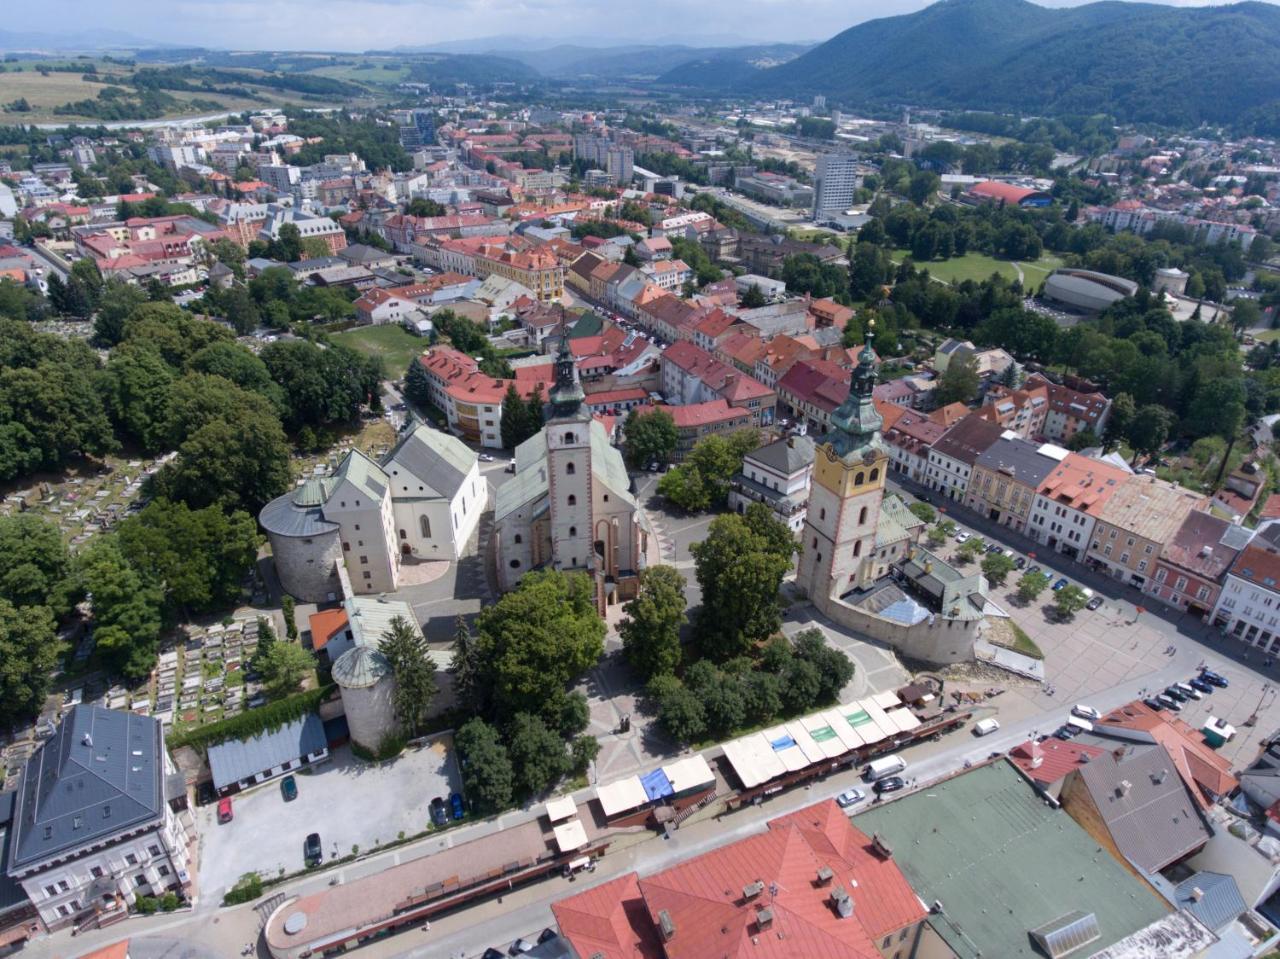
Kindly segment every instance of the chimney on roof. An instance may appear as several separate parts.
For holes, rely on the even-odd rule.
[[[88,747],[92,747],[93,743],[90,733],[86,732],[82,738],[82,745]]]
[[[757,929],[762,931],[771,927],[773,919],[773,911],[769,908],[766,907],[757,909],[755,917]]]
[[[1123,797],[1128,795],[1131,791],[1132,785],[1129,780],[1122,780],[1116,788],[1117,797]]]
[[[1032,739],[1029,750],[1030,762],[1030,768],[1035,769],[1040,768],[1043,763],[1044,759],[1043,753],[1040,744],[1034,739]]]
[[[664,909],[659,911],[658,916],[658,921],[659,929],[663,942],[668,942],[672,940],[676,931],[675,925],[668,910]]]
[[[1168,775],[1168,769],[1163,767],[1160,771],[1152,776],[1153,782],[1158,785],[1164,783]]]
[[[817,885],[822,886],[826,885],[832,881],[834,875],[833,870],[829,867],[824,865],[817,870],[817,875],[816,879]]]
[[[872,850],[883,859],[891,859],[893,855],[892,847],[882,835],[875,833],[872,838]]]
[[[742,891],[743,899],[749,901],[759,896],[764,890],[764,883],[759,880],[744,886]]]
[[[1192,888],[1190,895],[1194,901],[1199,902],[1204,898],[1204,891],[1199,887],[1197,886]]]
[[[842,918],[848,918],[853,915],[854,905],[850,896],[843,886],[836,886],[831,890],[830,899],[838,915]]]

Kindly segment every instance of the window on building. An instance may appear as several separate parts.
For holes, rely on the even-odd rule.
[[[873,483],[877,481],[879,473],[878,468],[873,468],[869,474],[868,481]]]
[[[518,559],[513,559],[509,562],[509,566],[513,569],[519,569],[521,564]]]
[[[865,473],[861,472],[856,473],[854,479],[854,485],[862,485],[865,480]]]
[[[367,571],[362,572],[362,578],[365,580],[371,580],[371,572]]]
[[[342,547],[344,551],[349,551],[350,549],[350,544],[347,542],[343,542]]]
[[[431,538],[431,530],[429,518],[424,515],[420,517],[420,525],[421,535],[425,538]]]
[[[576,434],[572,431],[564,433],[564,442],[571,445],[576,443]]]
[[[399,529],[399,538],[402,540],[407,539],[407,535],[405,529]]]
[[[570,494],[567,498],[567,506],[575,506],[577,501],[576,499],[576,495]]]
[[[567,475],[574,475],[576,471],[575,464],[571,461],[566,464],[566,471]]]
[[[90,870],[92,878],[102,878],[104,873],[101,867],[97,866],[92,866]]]
[[[132,853],[126,854],[126,863],[131,866],[136,865],[138,862],[136,855]]]
[[[819,512],[819,520],[825,520],[825,508],[821,508]]]
[[[571,537],[576,537],[577,533],[576,526],[572,526],[569,528],[568,535]]]
[[[518,545],[522,543],[522,534],[515,534],[513,538],[513,543]]]
[[[368,559],[367,555],[362,555],[358,557],[361,564],[368,564]]]
[[[861,508],[858,521],[859,525],[865,524],[867,516],[867,508],[865,506]]]
[[[151,856],[157,856],[161,855],[161,848],[157,845],[153,844],[148,847],[148,851]]]
[[[860,556],[861,550],[861,539],[855,543],[853,554],[855,558]]]
[[[170,870],[168,866],[161,864],[158,868],[158,874],[163,877],[163,876],[167,876],[170,874]]]

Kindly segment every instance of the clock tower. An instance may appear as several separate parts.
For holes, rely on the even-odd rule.
[[[818,443],[805,523],[803,527],[797,585],[816,604],[868,585],[873,563],[879,512],[888,470],[889,450],[880,433],[883,422],[873,403],[872,395],[877,375],[877,360],[871,345],[874,331],[870,325],[851,380],[848,397],[832,415],[832,429]]]

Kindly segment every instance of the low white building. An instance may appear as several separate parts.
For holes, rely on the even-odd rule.
[[[730,508],[742,514],[752,502],[761,502],[770,508],[781,522],[786,523],[793,532],[798,534],[803,528],[815,455],[814,442],[806,436],[791,436],[756,449],[744,457],[742,470],[731,478],[728,502]]]
[[[1223,626],[1230,636],[1269,655],[1280,654],[1280,550],[1264,532],[1240,552],[1227,575],[1212,614],[1215,625]]]
[[[175,812],[173,805],[185,805],[185,784],[168,757],[159,720],[82,703],[69,711],[53,734],[27,759],[13,801],[5,874],[22,887],[51,931],[102,916],[122,914],[140,895],[159,896],[170,890],[188,895],[192,881],[188,871],[194,831],[185,812]]]
[[[969,415],[957,422],[929,447],[925,460],[923,483],[931,489],[941,492],[949,500],[962,501],[965,495],[974,464],[978,456],[998,440],[1004,432],[998,425],[976,415]]]

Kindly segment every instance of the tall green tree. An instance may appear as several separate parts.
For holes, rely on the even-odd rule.
[[[276,642],[260,659],[256,666],[261,673],[265,691],[273,698],[280,698],[294,693],[315,667],[315,660],[312,654],[297,644],[285,642]]]
[[[435,666],[420,628],[399,616],[392,619],[389,630],[380,639],[379,649],[391,665],[395,684],[393,708],[402,732],[415,737],[423,728],[438,690],[435,675]]]
[[[112,670],[130,680],[145,678],[154,666],[162,624],[161,609],[164,596],[159,588],[147,582],[143,575],[128,562],[114,537],[101,537],[77,557],[78,578],[90,600],[94,627],[95,648]]]
[[[169,412],[170,389],[174,378],[172,369],[154,349],[131,341],[113,350],[101,380],[101,391],[107,411],[120,434],[138,445],[144,452],[153,453],[163,449]]]
[[[1174,420],[1174,414],[1164,407],[1156,404],[1149,404],[1137,409],[1129,428],[1128,438],[1135,455],[1135,461],[1139,455],[1153,453],[1162,448],[1167,439]]]
[[[106,285],[100,297],[94,321],[94,342],[99,346],[110,347],[120,342],[124,335],[125,322],[133,312],[147,302],[146,294],[135,285],[111,280]]]
[[[503,448],[512,450],[534,434],[529,408],[520,396],[513,381],[508,387],[503,399],[502,412],[500,420],[500,432]]]
[[[569,771],[571,763],[564,740],[538,716],[527,713],[517,713],[508,725],[506,732],[507,751],[513,768],[515,793],[519,797],[528,798],[539,794],[553,786]]]
[[[634,468],[655,461],[662,465],[668,464],[678,445],[678,432],[670,413],[660,407],[646,413],[633,413],[628,416],[623,428],[627,459]]]
[[[937,401],[940,406],[956,402],[971,403],[977,395],[980,384],[976,363],[972,356],[966,355],[952,358],[941,378],[937,392]]]
[[[460,754],[463,780],[466,795],[479,813],[488,814],[499,812],[511,806],[515,788],[515,774],[510,757],[497,730],[482,719],[476,718],[463,725],[455,736],[455,745]]]
[[[0,517],[0,597],[16,607],[47,606],[57,618],[69,612],[75,588],[70,555],[61,532],[57,526],[33,513],[21,513],[11,516]]]
[[[605,627],[596,610],[593,585],[584,574],[542,570],[525,574],[516,590],[503,595],[495,604],[482,610],[476,621],[484,679],[491,698],[491,710],[496,717],[525,712],[543,715],[548,721],[557,722],[566,686],[598,661],[603,652]]]
[[[772,551],[765,538],[752,531],[741,517],[729,513],[713,520],[703,541],[691,546],[703,600],[697,619],[696,636],[704,653],[714,659],[723,660],[745,653],[777,631],[781,624],[778,592],[791,561]]]
[[[450,670],[452,677],[453,690],[459,705],[480,712],[484,711],[486,699],[482,663],[478,642],[472,633],[465,615],[459,614],[456,618]]]
[[[0,599],[0,728],[6,728],[15,723],[28,720],[40,712],[50,685],[52,673],[57,664],[59,652],[53,615],[47,607],[39,605],[16,607],[6,599]]]
[[[623,606],[625,617],[617,626],[629,664],[642,680],[647,681],[657,675],[674,673],[681,660],[680,630],[686,622],[685,609],[687,601],[684,592],[686,583],[681,573],[672,566],[658,565],[644,570],[638,594]]]
[[[763,292],[758,284],[752,283],[740,296],[740,307],[751,309],[765,306],[767,301]]]

